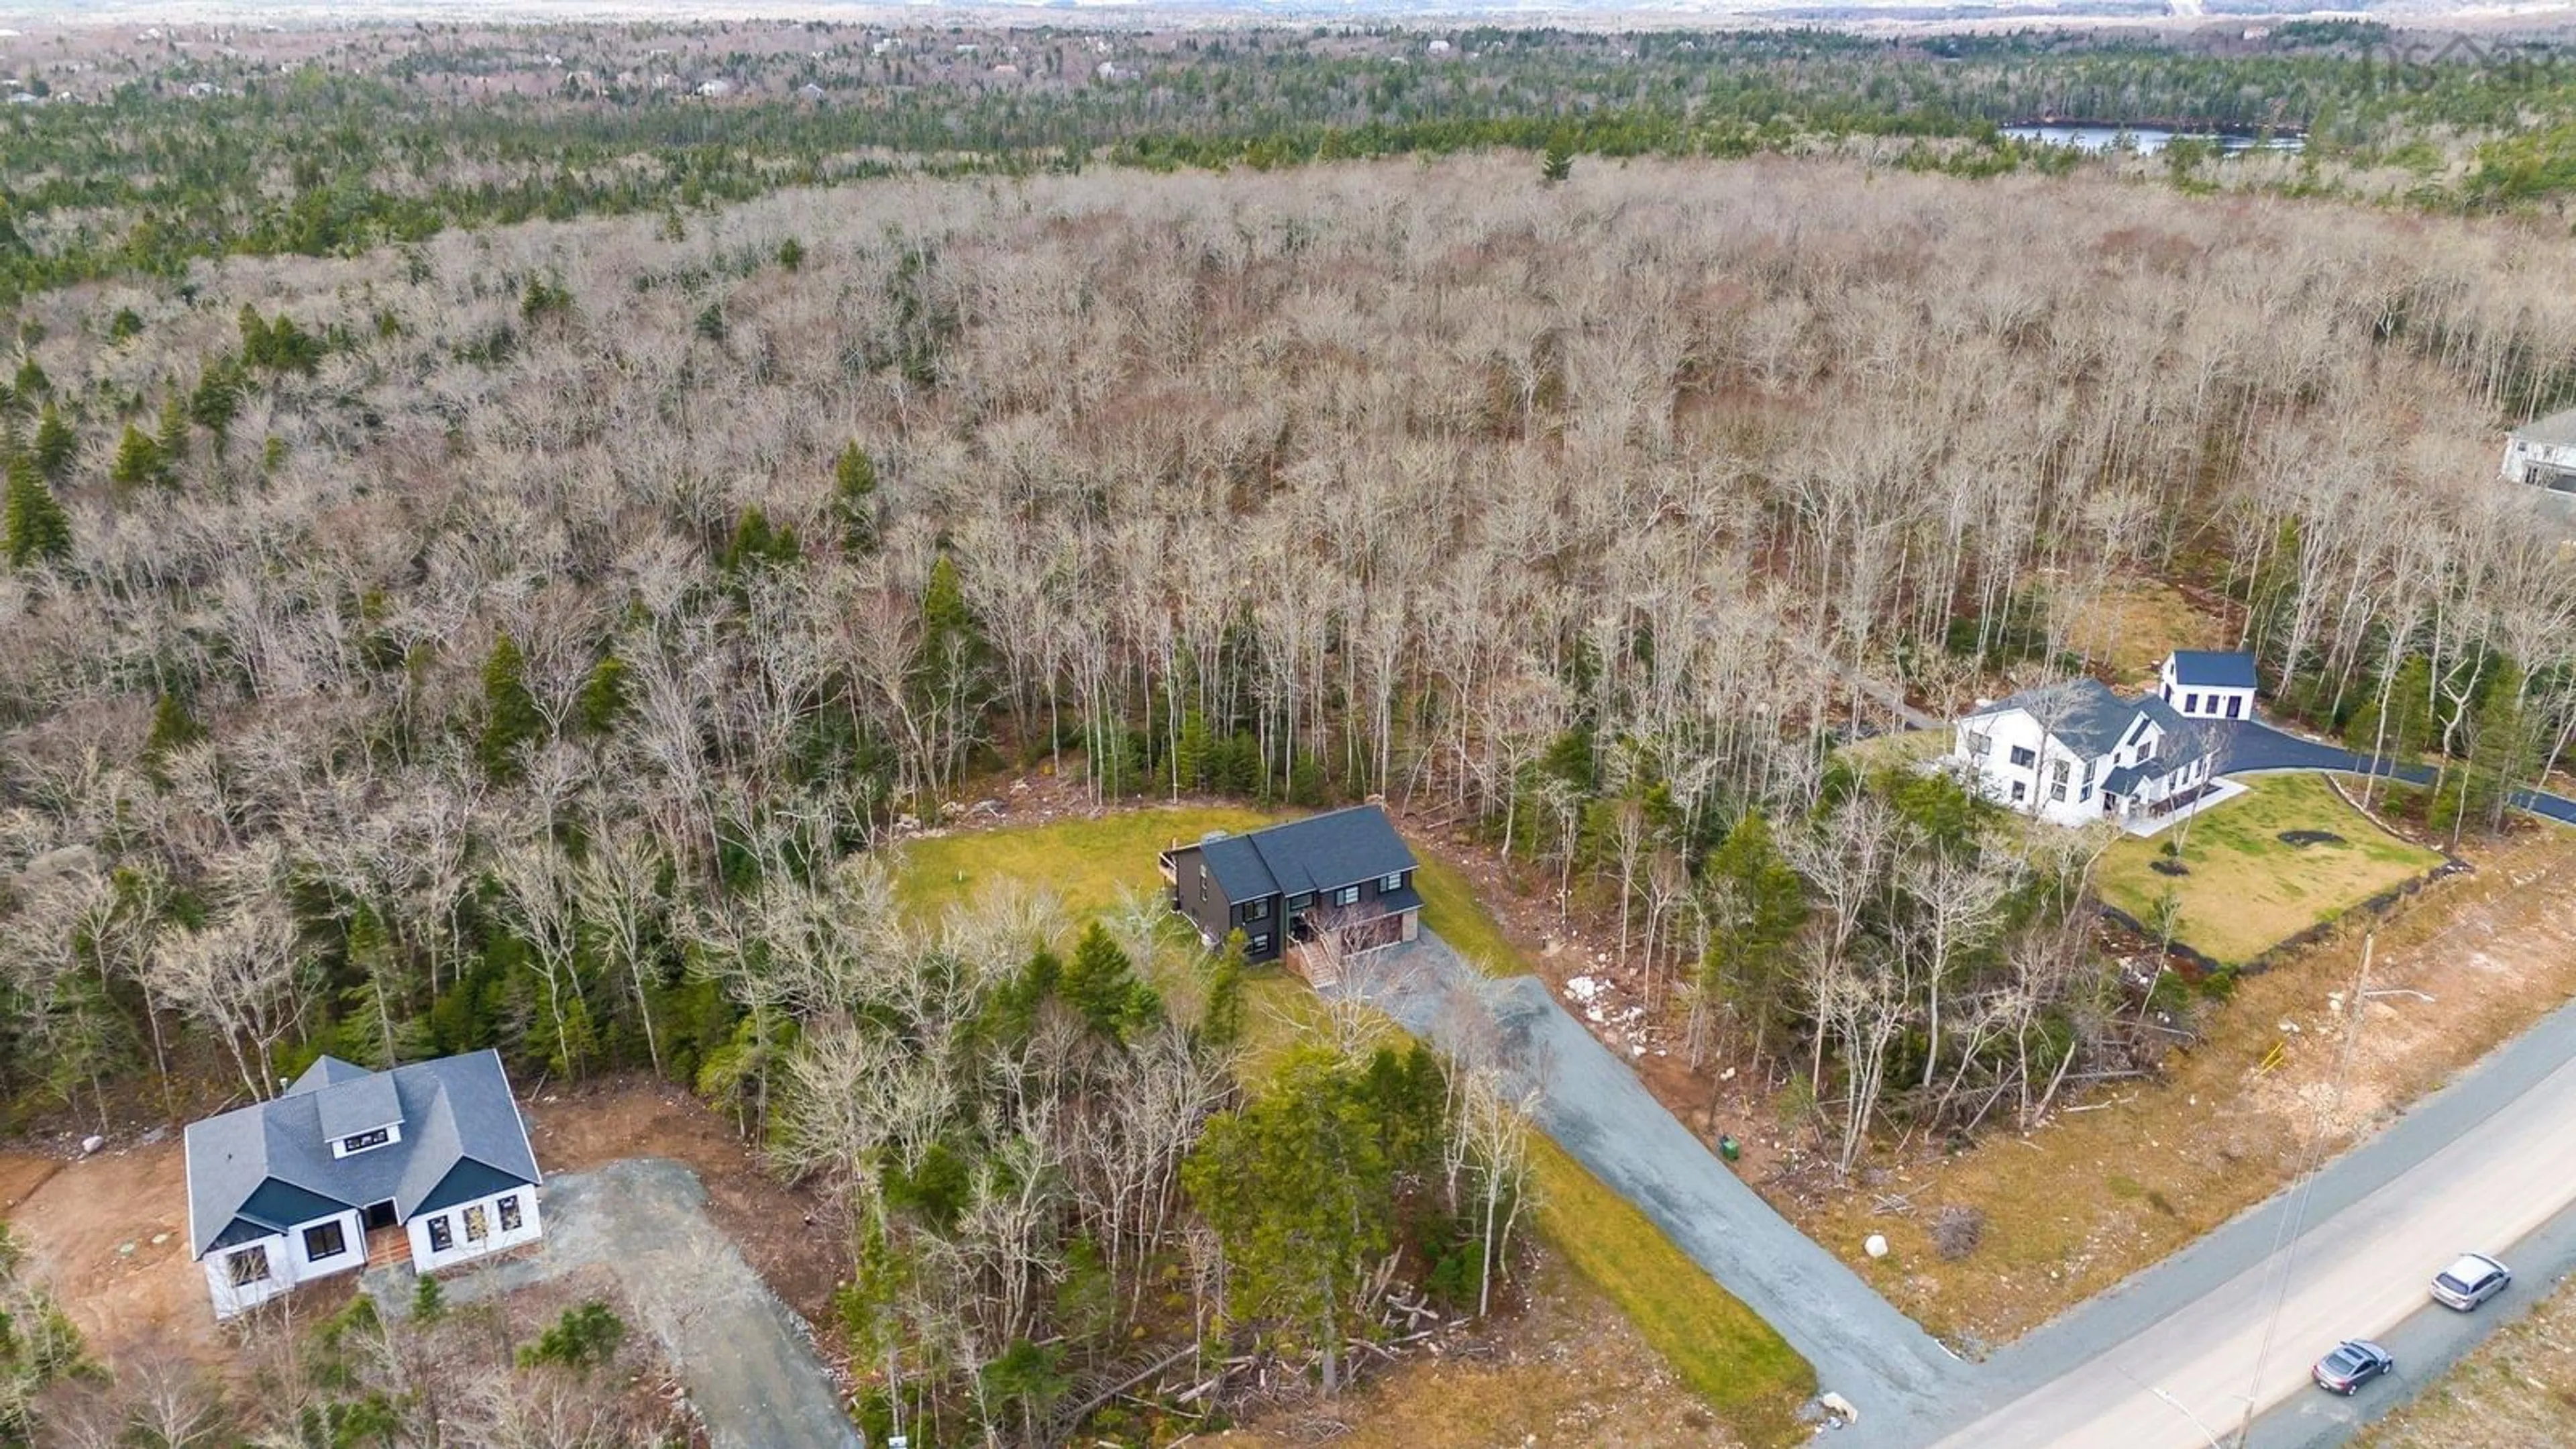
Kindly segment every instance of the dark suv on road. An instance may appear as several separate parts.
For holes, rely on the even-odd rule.
[[[2312,1371],[2314,1379],[2322,1387],[2348,1397],[2372,1380],[2394,1370],[2394,1358],[2381,1346],[2366,1340],[2351,1340],[2343,1343],[2316,1363]]]

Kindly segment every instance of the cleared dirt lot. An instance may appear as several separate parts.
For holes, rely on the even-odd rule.
[[[150,1144],[116,1145],[92,1157],[66,1161],[25,1153],[0,1153],[0,1210],[97,1355],[109,1365],[171,1355],[219,1367],[235,1358],[210,1312],[202,1270],[187,1254],[184,1158],[176,1132]],[[550,1174],[596,1167],[621,1158],[659,1156],[687,1163],[707,1185],[709,1213],[781,1299],[811,1323],[828,1323],[829,1297],[841,1274],[837,1232],[816,1212],[813,1196],[778,1185],[736,1139],[732,1125],[677,1088],[633,1076],[548,1092],[527,1105],[531,1137],[541,1168]],[[318,1305],[350,1291],[354,1279],[331,1279],[302,1291]]]

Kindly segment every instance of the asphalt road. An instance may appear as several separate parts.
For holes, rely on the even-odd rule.
[[[2041,1449],[2083,1444],[2200,1449],[2244,1420],[2249,1397],[2255,1413],[2314,1390],[2307,1373],[2317,1354],[2346,1336],[2378,1337],[2429,1306],[2424,1284],[2451,1257],[2472,1246],[2502,1253],[2556,1215],[2576,1188],[2576,1062],[2561,1067],[2515,1104],[2329,1219],[2278,1255],[2256,1264],[2082,1366],[1938,1442],[1946,1449]],[[2396,1386],[2384,1384],[2363,1392],[2394,1398]]]
[[[1771,1208],[1654,1099],[1632,1070],[1569,1014],[1537,978],[1486,979],[1429,930],[1416,942],[1378,952],[1345,970],[1344,985],[1456,1060],[1495,1065],[1514,1093],[1538,1088],[1537,1125],[1606,1184],[1638,1207],[1711,1277],[1768,1321],[1816,1370],[1821,1391],[1838,1392],[1869,1417],[1928,1402],[1947,1402],[1968,1367]]]
[[[1853,1449],[2010,1449],[2014,1446],[2199,1449],[2231,1435],[2254,1409],[2250,1449],[2322,1449],[2398,1402],[2576,1268],[2576,1004],[2562,1008],[2308,1179],[1975,1365],[1958,1360],[1743,1186],[1536,978],[1485,979],[1428,932],[1414,946],[1380,954],[1350,978],[1351,988],[1454,1057],[1499,1065],[1515,1089],[1539,1088],[1538,1125],[1663,1229],[1695,1262],[1774,1325],[1817,1369],[1819,1384],[1860,1406],[1861,1422],[1830,1440]],[[2424,1285],[2455,1254],[2471,1249],[2497,1254],[2517,1270],[2515,1287],[2473,1316],[2431,1305]],[[2309,1386],[2308,1368],[2327,1347],[2348,1336],[2377,1337],[2399,1358],[2399,1372],[2347,1402]]]

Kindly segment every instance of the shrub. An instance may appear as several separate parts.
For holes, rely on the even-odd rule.
[[[534,1344],[522,1349],[517,1358],[522,1368],[544,1364],[559,1364],[583,1373],[612,1357],[628,1331],[625,1324],[604,1301],[592,1300],[568,1310]]]
[[[1985,1218],[1981,1210],[1968,1205],[1954,1204],[1943,1207],[1937,1218],[1933,1233],[1936,1250],[1942,1260],[1952,1262],[1963,1260],[1973,1253],[1981,1241]]]

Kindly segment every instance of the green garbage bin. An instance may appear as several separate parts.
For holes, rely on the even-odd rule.
[[[1740,1155],[1740,1146],[1737,1140],[1730,1135],[1722,1135],[1719,1141],[1719,1151],[1723,1160],[1730,1163],[1736,1162]]]

